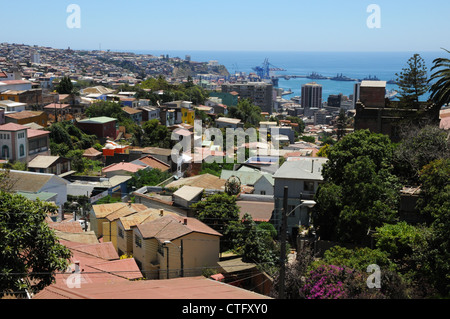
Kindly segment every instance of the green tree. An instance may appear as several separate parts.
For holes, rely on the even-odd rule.
[[[53,204],[39,201],[30,201],[22,196],[0,191],[0,235],[1,239],[0,244],[0,297],[9,291],[14,292],[28,290],[35,293],[41,290],[53,282],[56,272],[66,270],[71,253],[66,247],[60,244],[55,234],[49,227],[45,220],[48,213],[56,211],[57,207]]]
[[[155,186],[166,180],[172,176],[168,171],[164,172],[158,169],[150,169],[148,170],[141,170],[133,174],[132,173],[132,178],[129,183],[130,187],[135,187],[138,189],[144,186]]]
[[[74,88],[73,84],[71,80],[68,76],[64,76],[61,80],[56,87],[56,91],[60,94],[70,94],[74,93]]]
[[[423,167],[425,165],[436,159],[450,157],[450,141],[447,137],[447,133],[443,130],[436,126],[429,125],[422,128],[413,127],[409,127],[407,132],[400,143],[396,146],[394,153],[394,160],[395,174],[401,178],[403,183],[411,185],[419,185],[419,174]]]
[[[313,210],[313,219],[319,235],[324,239],[336,240],[345,242],[362,243],[370,239],[367,234],[369,230],[373,230],[385,223],[393,223],[397,221],[399,193],[400,186],[397,178],[392,172],[391,162],[393,154],[393,145],[386,135],[372,133],[367,130],[360,130],[354,133],[347,135],[334,145],[328,149],[328,162],[324,164],[322,174],[325,182],[320,185],[315,196],[317,203]]]
[[[428,79],[427,74],[427,70],[424,59],[418,54],[414,54],[407,62],[407,67],[403,68],[403,70],[400,74],[396,74],[397,78],[397,83],[399,87],[399,97],[401,105],[406,107],[417,106],[419,102],[419,98],[429,90]]]
[[[433,65],[434,64],[430,71],[435,71],[430,78],[430,83],[432,83],[430,90],[431,94],[430,97],[435,105],[435,109],[439,112],[440,108],[450,102],[450,59],[446,58],[438,58],[433,61]],[[443,49],[448,53],[450,53],[450,51]]]
[[[428,216],[430,228],[432,233],[428,245],[427,253],[428,257],[428,264],[427,268],[428,274],[441,294],[448,296],[450,295],[450,177],[450,158],[436,160],[424,166],[420,174],[420,182],[422,183],[420,197],[417,205],[420,212],[426,216]]]
[[[221,252],[226,251],[233,247],[232,238],[226,231],[230,223],[239,219],[239,208],[236,203],[236,196],[231,196],[225,193],[219,193],[208,196],[202,200],[190,206],[195,215],[195,217],[223,235],[224,235],[221,239]]]
[[[174,143],[171,138],[171,133],[166,126],[160,125],[158,119],[153,119],[155,120],[150,120],[142,124],[142,128],[144,132],[143,138],[144,142],[143,142],[145,146],[153,146],[165,148],[171,148]]]
[[[228,116],[231,117],[241,119],[245,126],[257,126],[262,119],[260,107],[255,105],[248,99],[243,99],[238,102],[237,106],[233,106],[229,107],[229,112]]]

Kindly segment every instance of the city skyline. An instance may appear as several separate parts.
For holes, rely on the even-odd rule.
[[[4,7],[0,28],[8,31],[0,37],[0,42],[21,43],[33,45],[90,50],[159,50],[258,51],[436,51],[450,47],[450,41],[442,37],[450,28],[446,23],[446,13],[450,8],[450,2],[441,0],[433,1],[433,6],[423,1],[360,1],[356,2],[347,0],[335,1],[326,0],[319,2],[283,0],[276,3],[265,1],[240,1],[216,2],[200,0],[188,2],[177,0],[166,2],[132,0],[125,3],[117,1],[59,1],[49,0],[44,7],[41,2],[26,1],[9,3]],[[379,8],[378,27],[369,25],[374,13],[372,4]],[[78,26],[67,23],[75,12]],[[73,11],[71,4],[76,5],[80,12]],[[18,22],[16,12],[26,23]]]

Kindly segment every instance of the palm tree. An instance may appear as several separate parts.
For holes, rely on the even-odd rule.
[[[446,104],[450,102],[450,59],[446,58],[438,58],[433,61],[434,65],[431,69],[431,71],[438,69],[436,72],[431,75],[429,82],[436,81],[436,82],[432,84],[430,90],[431,94],[430,97],[434,104],[439,109]],[[450,53],[450,51],[443,49],[448,53]]]

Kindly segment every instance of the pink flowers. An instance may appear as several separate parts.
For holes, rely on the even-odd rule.
[[[306,279],[306,283],[301,290],[301,291],[306,299],[341,299],[360,298],[367,295],[367,288],[365,285],[366,278],[359,272],[350,268],[331,265],[320,265],[314,270],[310,272]]]

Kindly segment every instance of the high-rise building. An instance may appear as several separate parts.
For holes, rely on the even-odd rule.
[[[322,105],[322,87],[321,85],[316,83],[317,82],[313,82],[302,85],[301,98],[301,104],[303,108],[320,108]]]
[[[272,113],[273,105],[273,85],[268,83],[262,82],[246,82],[242,83],[227,83],[222,85],[222,92],[225,93],[237,92],[240,99],[251,99],[252,103],[260,107],[262,112],[267,112],[270,114]]]
[[[37,51],[33,51],[31,54],[31,63],[33,63],[40,64],[41,62],[40,57],[40,53]]]

